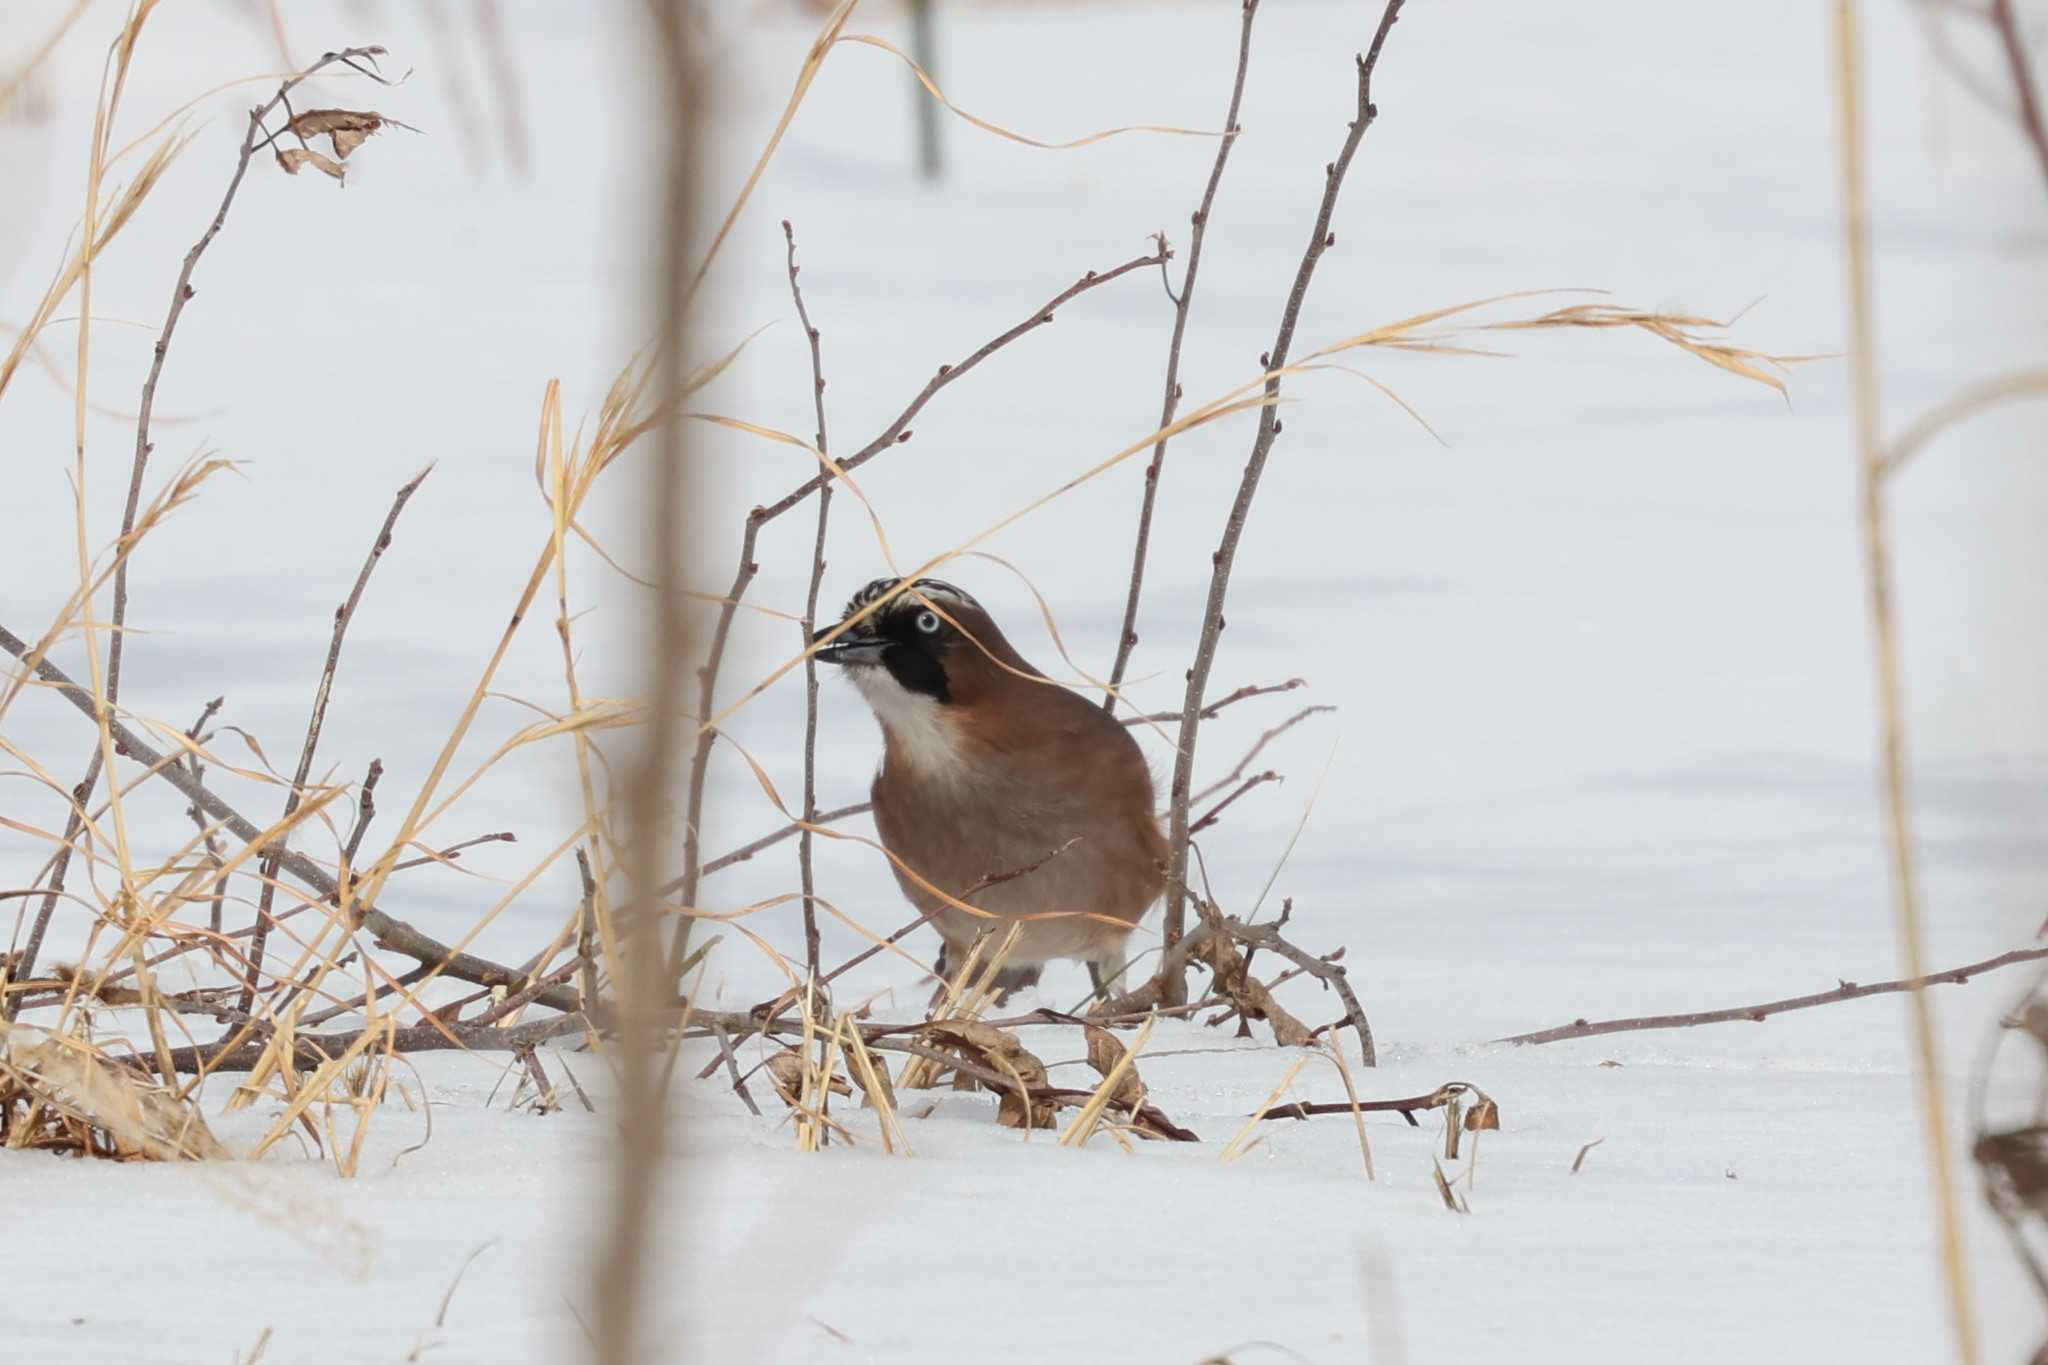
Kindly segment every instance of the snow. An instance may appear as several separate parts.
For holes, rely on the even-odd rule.
[[[1788,402],[1637,335],[1504,335],[1512,359],[1366,355],[1358,362],[1424,412],[1446,449],[1358,380],[1331,372],[1300,383],[1239,559],[1217,689],[1302,675],[1309,689],[1228,711],[1200,740],[1212,775],[1297,704],[1334,703],[1261,757],[1290,779],[1245,798],[1204,846],[1218,898],[1247,912],[1313,804],[1276,884],[1309,947],[1342,945],[1383,1046],[1369,1095],[1413,1094],[1459,1078],[1499,1100],[1464,1217],[1444,1211],[1430,1174],[1437,1127],[1371,1123],[1379,1180],[1366,1183],[1348,1119],[1273,1124],[1246,1158],[1218,1155],[1291,1058],[1193,1025],[1161,1024],[1140,1067],[1159,1105],[1204,1143],[1071,1151],[994,1126],[988,1097],[944,1095],[898,1159],[869,1142],[812,1156],[714,1082],[683,1086],[656,1305],[667,1360],[1176,1360],[1938,1360],[1949,1352],[1903,1007],[1896,996],[1741,1025],[1512,1050],[1486,1040],[1577,1018],[1718,1007],[1898,975],[1884,870],[1845,364],[1801,365]],[[560,375],[572,424],[644,339],[650,270],[647,57],[635,10],[502,6],[529,103],[533,176],[461,134],[458,105],[489,90],[474,37],[402,6],[283,7],[295,54],[375,40],[415,75],[395,91],[324,87],[423,127],[366,145],[346,189],[257,167],[198,278],[162,387],[155,479],[201,449],[243,460],[140,551],[125,701],[180,728],[214,695],[280,766],[296,748],[332,617],[398,484],[433,459],[349,638],[321,756],[343,778],[383,757],[387,810],[418,789],[548,532],[529,463],[543,383]],[[1522,288],[1605,287],[1620,302],[1730,316],[1759,349],[1828,354],[1844,347],[1827,6],[1773,7],[1770,25],[1703,6],[1411,4],[1382,61],[1369,131],[1300,330],[1315,345],[1429,308]],[[19,1359],[222,1360],[274,1327],[269,1360],[548,1360],[577,1352],[610,1155],[602,1063],[568,1056],[601,1112],[513,1113],[496,1057],[422,1057],[434,1128],[395,1101],[376,1122],[358,1180],[285,1146],[259,1165],[119,1168],[0,1153],[0,1188],[30,1234],[0,1238],[0,1311]],[[1050,154],[947,125],[948,179],[914,178],[910,79],[870,48],[833,54],[714,272],[708,345],[759,334],[703,407],[808,435],[808,352],[789,310],[779,220],[791,219],[825,358],[833,449],[857,449],[928,379],[1073,281],[1184,233],[1213,145],[1145,134]],[[1919,457],[1894,492],[1932,959],[1964,963],[2030,940],[2048,867],[2047,555],[2040,411],[2017,405],[1964,425]],[[1866,6],[1883,391],[1890,430],[1968,382],[2033,361],[2048,341],[2040,183],[2022,144],[1936,70],[1904,5]],[[1091,293],[947,392],[861,477],[906,568],[964,539],[1151,429],[1170,316],[1155,279],[1140,273]],[[1254,375],[1350,107],[1365,6],[1292,0],[1260,15],[1240,141],[1218,202],[1183,369],[1192,402]],[[1044,139],[1136,122],[1216,126],[1236,49],[1234,4],[943,5],[940,79],[966,108]],[[213,210],[255,85],[206,99],[198,138],[95,277],[94,398],[130,407],[177,261]],[[1177,439],[1164,486],[1133,696],[1172,707],[1250,425],[1243,417]],[[0,125],[11,202],[0,222],[0,318],[25,317],[70,226],[108,11],[96,8],[57,53],[49,129]],[[1077,661],[1100,674],[1112,653],[1141,471],[1128,463],[993,539],[1050,602]],[[4,397],[9,464],[0,621],[39,632],[72,587],[70,401],[34,371]],[[516,829],[522,839],[401,880],[406,918],[453,938],[580,819],[566,746],[504,764],[436,836]],[[775,120],[818,20],[806,6],[721,7],[715,186],[737,187]],[[143,41],[118,144],[204,89],[277,63],[256,6],[167,6]],[[707,427],[689,435],[720,487],[702,563],[722,589],[745,509],[809,473],[803,453]],[[588,693],[640,688],[638,597],[587,554],[570,571]],[[1973,1270],[1992,1360],[2033,1349],[2040,1313],[1964,1169]],[[1945,990],[1935,999],[1958,1138],[1973,1060],[2023,974]],[[857,696],[826,688],[820,802],[860,800],[878,743]],[[820,845],[825,894],[882,932],[909,918],[880,857],[857,843]],[[801,688],[785,680],[730,727],[793,800]],[[30,695],[4,717],[5,739],[71,781],[89,737],[60,702]],[[1041,667],[1062,671],[1026,588],[992,562],[948,565]],[[574,903],[574,869],[558,866],[478,946],[524,957]],[[89,427],[93,543],[113,537],[133,429],[116,415]],[[765,535],[755,601],[797,610],[812,524],[806,508]],[[737,761],[713,781],[710,846],[723,849],[780,823]],[[845,499],[834,511],[828,601],[886,571],[867,520]],[[539,620],[514,645],[498,690],[560,707],[559,646]],[[795,651],[794,626],[742,613],[727,696]],[[629,461],[590,519],[626,564],[645,566]],[[778,848],[710,882],[719,909],[790,889],[793,860]],[[774,970],[729,932],[711,982],[729,1006],[774,989]],[[925,993],[905,965],[880,957],[843,985],[905,1015]],[[532,714],[496,701],[463,754],[472,765]],[[47,846],[0,832],[0,882],[25,885]],[[174,848],[183,804],[159,796],[137,827]],[[59,827],[58,805],[16,776],[23,821]],[[1067,1006],[1085,989],[1079,969],[1050,972],[1041,999]],[[254,1142],[276,1110],[220,1118],[229,1142]],[[785,949],[798,942],[788,906],[753,921]],[[1338,1099],[1338,1077],[1318,1063],[1295,1093]],[[902,15],[882,8],[854,25],[902,39]],[[1079,1047],[1048,1030],[1025,1039],[1055,1062]],[[1286,998],[1318,1022],[1337,1006],[1305,988]],[[230,798],[268,810],[273,792],[236,780]],[[859,941],[828,923],[828,959]]]

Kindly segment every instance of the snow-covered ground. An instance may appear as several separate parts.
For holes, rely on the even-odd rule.
[[[1463,1218],[1444,1211],[1431,1179],[1434,1128],[1372,1123],[1380,1179],[1366,1183],[1347,1119],[1277,1125],[1237,1163],[1218,1155],[1291,1058],[1190,1025],[1161,1025],[1142,1069],[1160,1105],[1204,1143],[1070,1151],[994,1126],[987,1097],[949,1095],[910,1131],[914,1159],[839,1146],[810,1157],[716,1084],[686,1086],[661,1253],[660,1334],[670,1360],[1940,1360],[1949,1348],[1900,1000],[1515,1052],[1486,1040],[1575,1018],[1719,1007],[1898,975],[1883,866],[1845,365],[1798,368],[1789,402],[1635,334],[1507,335],[1514,359],[1366,356],[1446,439],[1447,449],[1350,376],[1300,382],[1239,561],[1217,687],[1305,676],[1309,690],[1230,711],[1201,736],[1212,774],[1297,703],[1334,703],[1262,757],[1290,779],[1246,797],[1205,845],[1218,898],[1249,909],[1328,772],[1278,884],[1309,947],[1343,945],[1383,1046],[1374,1096],[1471,1081],[1500,1102]],[[346,190],[259,164],[202,270],[159,396],[158,470],[206,448],[242,461],[138,555],[125,702],[182,725],[214,694],[280,765],[295,751],[332,617],[398,484],[433,460],[352,631],[321,754],[345,778],[382,756],[387,810],[416,789],[489,653],[548,526],[530,471],[542,384],[560,375],[573,422],[643,341],[651,266],[647,45],[636,6],[500,5],[525,94],[531,177],[460,129],[491,88],[466,7],[283,4],[293,55],[381,41],[408,84],[323,89],[415,124],[359,151]],[[1729,316],[1759,349],[1820,354],[1844,347],[1828,7],[1416,2],[1387,47],[1368,134],[1300,331],[1314,345],[1430,308],[1520,288],[1597,286],[1624,303]],[[586,1252],[601,1223],[611,1128],[603,1115],[508,1113],[495,1057],[428,1056],[434,1134],[393,1104],[354,1182],[282,1149],[260,1165],[111,1167],[0,1153],[0,1338],[10,1359],[224,1360],[272,1327],[269,1361],[549,1360],[580,1351]],[[948,125],[945,181],[914,175],[911,80],[880,51],[846,46],[829,60],[712,277],[711,343],[759,335],[702,407],[808,434],[808,355],[788,303],[780,219],[792,220],[825,359],[833,449],[865,443],[926,380],[1075,279],[1184,233],[1213,145],[1138,134],[1053,154]],[[2048,551],[2041,414],[2016,406],[1958,428],[1897,484],[1898,549],[1933,959],[1959,964],[2030,940],[2048,907]],[[1933,68],[1905,4],[1867,5],[1882,372],[1888,425],[2048,349],[2048,209],[2022,144]],[[1093,292],[943,395],[862,479],[904,565],[944,550],[1152,428],[1170,307],[1143,273]],[[1353,100],[1353,63],[1377,6],[1268,0],[1196,302],[1183,380],[1197,402],[1255,374]],[[1048,140],[1135,122],[1217,127],[1236,49],[1235,4],[941,5],[941,80],[977,114]],[[198,138],[95,277],[94,400],[129,409],[179,257],[214,210],[255,85],[204,100]],[[1,126],[0,320],[25,316],[75,219],[93,89],[114,11],[98,5],[54,57],[47,126]],[[72,587],[70,400],[34,372],[6,395],[0,622],[39,633]],[[1141,470],[1126,464],[993,540],[1045,595],[1078,662],[1100,674],[1112,655]],[[1173,707],[1249,418],[1183,436],[1167,474],[1133,692]],[[777,2],[718,9],[717,194],[736,189],[780,112],[818,17]],[[202,90],[278,63],[259,5],[167,5],[142,45],[118,145]],[[580,819],[568,749],[513,762],[462,804],[447,839],[507,827],[524,841],[471,853],[469,871],[513,879]],[[722,591],[745,509],[809,473],[803,453],[705,427],[690,436],[721,488],[705,557]],[[639,600],[591,555],[572,565],[588,691],[637,687]],[[1964,1170],[1978,1302],[1994,1361],[2032,1349],[2041,1317]],[[1936,1000],[1957,1108],[1987,1029],[2026,982],[2013,973]],[[821,802],[861,799],[877,738],[850,690],[827,688]],[[878,854],[823,844],[820,890],[877,930],[907,917]],[[30,695],[5,717],[5,739],[73,781],[89,739],[68,707]],[[428,868],[401,883],[406,917],[452,938],[505,888]],[[790,797],[802,693],[785,680],[731,726]],[[1058,663],[1026,589],[996,564],[952,566],[1041,667]],[[113,537],[133,428],[116,414],[90,425],[94,543]],[[562,867],[485,935],[481,951],[523,957],[574,902]],[[809,512],[765,536],[757,601],[800,611]],[[515,646],[498,690],[560,707],[559,646],[541,620]],[[713,783],[712,848],[780,822],[737,762]],[[842,501],[828,553],[833,600],[884,570],[870,527]],[[727,675],[737,689],[791,653],[794,627],[743,613]],[[706,901],[731,908],[795,884],[783,849],[712,879]],[[758,1000],[774,972],[730,933],[712,969],[726,1003]],[[627,466],[590,521],[634,565],[636,466]],[[907,1012],[924,989],[884,958],[846,984]],[[3,833],[0,885],[23,885],[46,846]],[[532,713],[495,702],[466,753],[478,759]],[[15,818],[56,828],[58,805],[17,778]],[[788,906],[753,921],[785,950],[799,944]],[[180,804],[161,797],[146,829],[182,838]],[[853,25],[902,39],[902,15],[884,7]],[[435,1312],[464,1258],[484,1244],[439,1328]],[[1337,1076],[1314,1066],[1296,1093],[1336,1099]],[[1061,968],[1044,998],[1070,1005],[1084,983]],[[263,1112],[221,1121],[230,1142],[268,1126]],[[1306,989],[1288,998],[1317,1020],[1336,1006]],[[601,1065],[569,1060],[602,1103]],[[859,942],[829,925],[828,959]]]

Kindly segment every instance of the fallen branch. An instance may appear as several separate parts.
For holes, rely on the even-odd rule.
[[[1582,1018],[1565,1025],[1499,1038],[1496,1042],[1523,1045],[1536,1045],[1624,1032],[1665,1030],[1736,1021],[1761,1021],[1773,1015],[1884,994],[1918,991],[1939,984],[1963,984],[1973,977],[2008,966],[2048,958],[2048,947],[2013,950],[1981,961],[1919,977],[1861,985],[1845,980],[1834,990],[1745,1006],[1691,1013],[1592,1021]]]
[[[357,921],[381,947],[437,968],[445,975],[474,984],[518,990],[528,983],[525,973],[470,954],[458,952],[375,907],[358,907]],[[107,722],[118,753],[146,766],[246,843],[258,844],[264,832],[211,790],[192,777],[184,765],[173,763],[124,724],[109,717]],[[312,858],[282,845],[270,844],[258,852],[276,852],[278,867],[292,874],[323,899],[339,902],[340,894],[336,880]],[[89,718],[97,720],[100,711],[91,693],[45,658],[36,660],[33,672]],[[566,1013],[581,1007],[575,988],[560,985],[535,996],[535,1002]],[[0,625],[0,650],[25,660],[31,647]]]

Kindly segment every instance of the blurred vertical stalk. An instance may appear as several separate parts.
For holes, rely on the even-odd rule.
[[[1837,0],[1835,18],[1849,332],[1855,428],[1861,471],[1861,505],[1880,705],[1881,747],[1895,925],[1906,976],[1916,978],[1927,975],[1912,819],[1890,530],[1885,493],[1886,460],[1880,433],[1867,209],[1860,53],[1854,0]],[[1981,1359],[1973,1312],[1931,1001],[1923,989],[1908,993],[1928,1161],[1933,1184],[1945,1282],[1958,1359],[1970,1365]]]
[[[937,105],[921,84],[913,81],[911,88],[915,104],[921,175],[927,180],[935,181],[940,178],[943,168]],[[911,40],[913,59],[936,81],[937,77],[933,16],[934,0],[910,0],[912,29]]]
[[[594,1353],[599,1365],[637,1365],[644,1357],[644,1308],[651,1223],[668,1166],[663,1162],[664,1088],[660,1082],[665,1009],[677,994],[676,968],[664,948],[658,887],[668,857],[691,646],[681,593],[688,485],[681,423],[673,419],[688,359],[685,319],[697,152],[701,133],[702,71],[692,51],[689,0],[650,0],[663,88],[661,120],[668,132],[664,191],[656,227],[661,265],[655,385],[659,416],[657,457],[647,465],[656,580],[647,632],[649,723],[640,759],[629,775],[626,799],[632,838],[626,862],[629,884],[620,936],[624,979],[616,983],[613,1025],[620,1082],[618,1144],[609,1234],[596,1267]]]

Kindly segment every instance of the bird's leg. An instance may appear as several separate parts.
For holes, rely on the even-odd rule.
[[[1086,963],[1093,991],[1091,1001],[1106,1001],[1111,997],[1112,989],[1123,977],[1127,969],[1127,963],[1120,947],[1110,947],[1096,957],[1088,959]]]
[[[1022,988],[1036,986],[1040,981],[1043,970],[1043,963],[1028,966],[1006,967],[996,972],[993,983],[997,992],[995,1003],[999,1006],[1006,1005],[1014,992]]]

